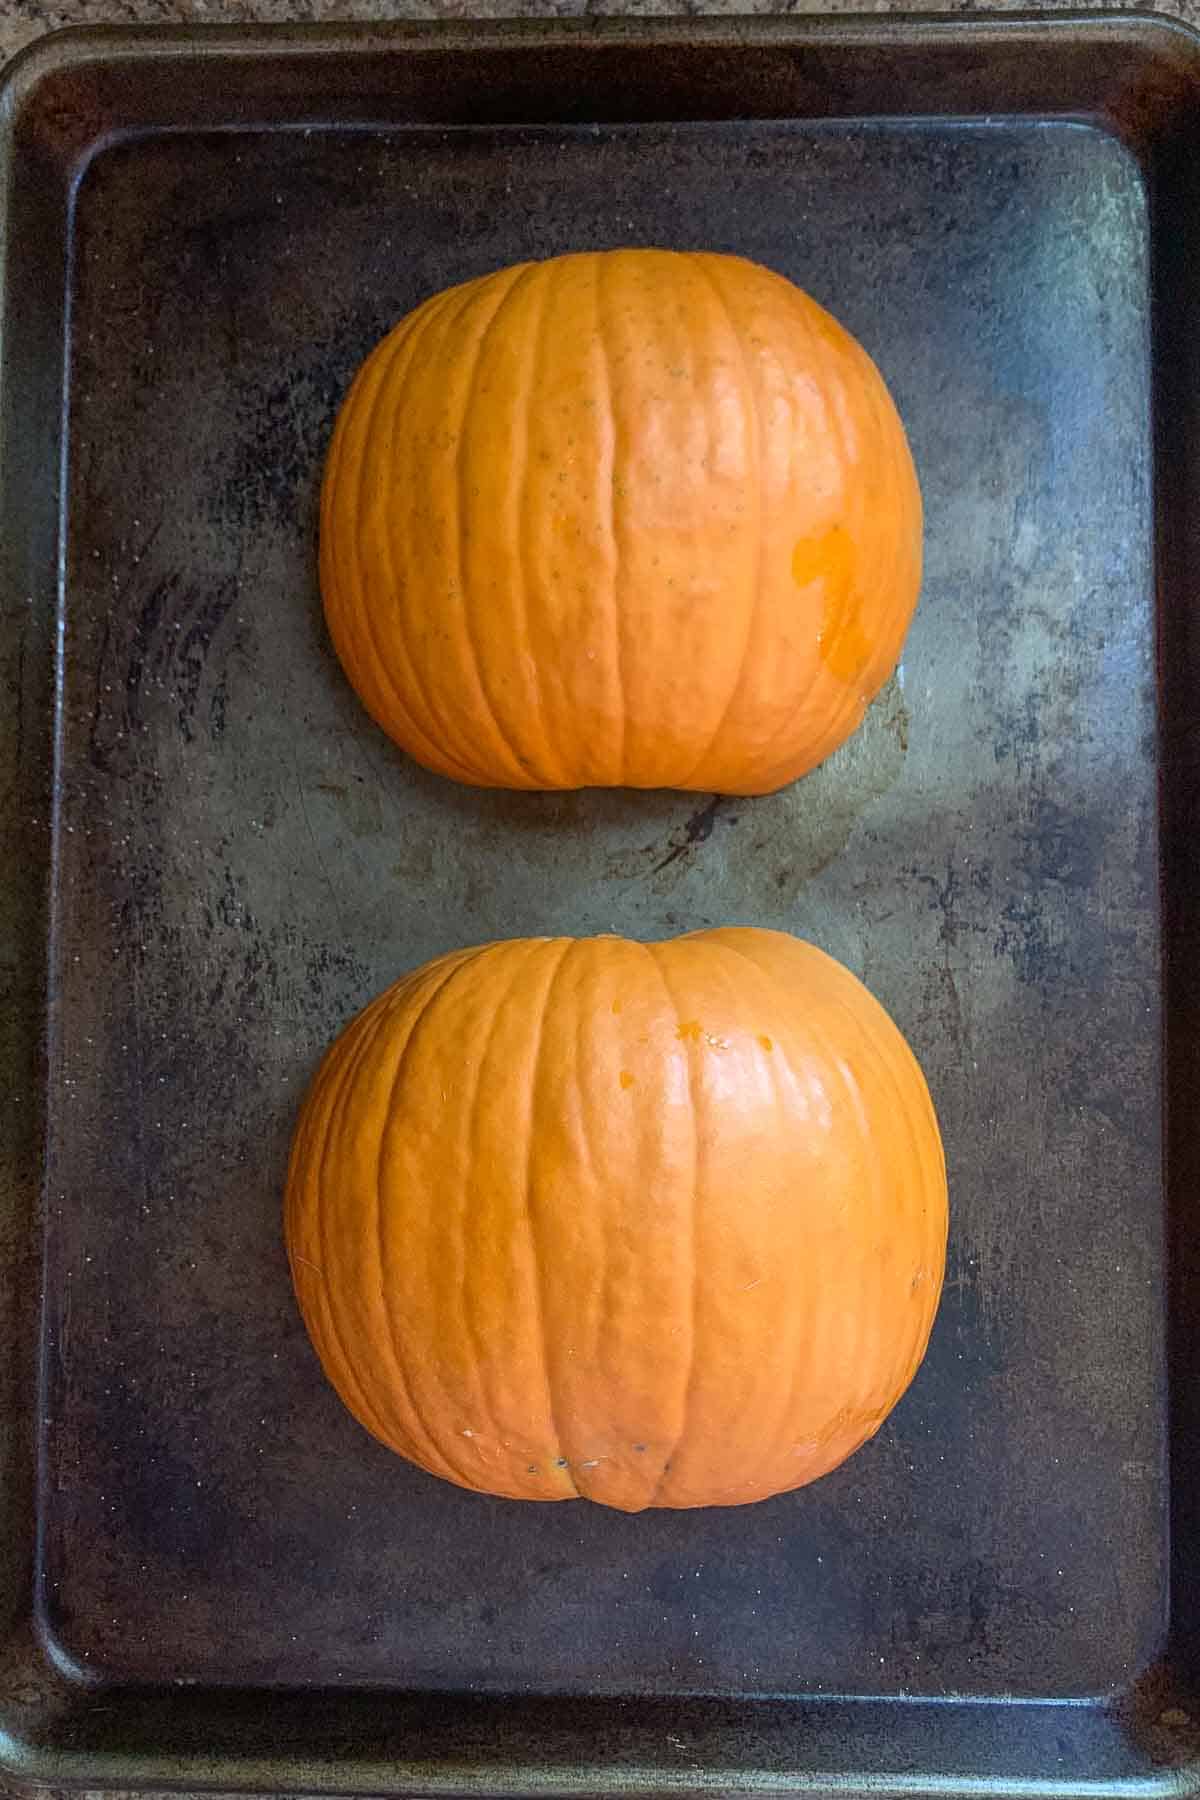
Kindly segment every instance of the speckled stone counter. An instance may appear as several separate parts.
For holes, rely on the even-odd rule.
[[[47,31],[73,25],[156,23],[196,25],[237,22],[333,22],[346,20],[535,17],[613,15],[832,13],[981,11],[969,0],[824,0],[823,4],[765,0],[685,0],[679,5],[666,0],[0,0],[0,55],[8,57]],[[999,0],[990,10],[1050,11],[1071,9],[1060,0]],[[1200,0],[1161,0],[1154,10],[1200,23]],[[1095,9],[1118,10],[1111,0],[1090,0]]]

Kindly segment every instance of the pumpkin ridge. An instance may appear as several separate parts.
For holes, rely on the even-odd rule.
[[[547,1393],[547,1409],[556,1442],[558,1457],[565,1462],[565,1476],[575,1497],[582,1497],[567,1453],[568,1447],[561,1427],[550,1354],[550,1336],[547,1330],[546,1292],[533,1195],[536,1184],[532,1159],[526,1149],[525,1211],[538,1311],[537,1333],[541,1346]],[[534,1127],[537,1114],[546,1018],[554,988],[576,941],[569,938],[558,941],[562,946],[560,955],[552,967],[537,1005],[537,1028],[532,1048],[527,1135],[530,1144],[534,1141]]]
[[[785,1421],[793,1415],[798,1375],[806,1360],[814,1358],[814,1345],[820,1341],[815,1334],[812,1317],[805,1317],[801,1342],[803,1349],[794,1349],[787,1379],[786,1400],[780,1414]],[[744,968],[749,968],[761,982],[769,983],[770,978],[757,962],[737,943],[731,942],[729,936],[719,932],[718,943]],[[769,1059],[773,1085],[777,1093],[780,1085],[775,1061],[773,1057]],[[804,1485],[809,1477],[803,1475],[797,1485]],[[779,1443],[781,1433],[776,1432],[773,1442]]]
[[[384,667],[363,605],[346,605],[341,569],[343,559],[335,553],[335,535],[340,514],[339,491],[347,484],[353,492],[353,500],[346,509],[357,530],[365,473],[363,456],[347,476],[348,445],[356,426],[364,446],[377,416],[385,377],[400,351],[412,336],[418,319],[415,313],[388,350],[381,344],[356,375],[335,427],[329,463],[324,475],[321,498],[322,522],[320,554],[323,603],[332,636],[349,674],[360,661],[374,668],[404,718],[410,717],[389,670]],[[353,588],[357,600],[362,587],[359,571],[350,557],[345,559],[347,570],[353,572]],[[359,428],[358,410],[364,395],[369,395],[366,416]],[[361,625],[361,634],[349,631],[350,619]],[[339,632],[345,634],[345,651],[338,642]]]
[[[320,1191],[327,1178],[335,1124],[348,1100],[352,1084],[350,1078],[357,1069],[364,1053],[363,1040],[371,1041],[381,1027],[387,1006],[380,1003],[371,1031],[364,1028],[360,1041],[353,1044],[349,1055],[336,1055],[341,1046],[335,1046],[335,1060],[328,1081],[329,1096],[322,1123],[315,1187]],[[313,1207],[317,1251],[324,1283],[324,1314],[329,1335],[333,1340],[342,1363],[347,1363],[345,1344],[332,1298],[329,1277],[329,1244],[324,1209]],[[382,1422],[383,1415],[367,1401],[367,1416],[379,1422],[372,1428],[382,1437],[386,1435]],[[366,1400],[366,1389],[351,1366],[354,1377],[352,1384]],[[317,1078],[320,1082],[325,1072],[321,1069]]]
[[[927,1117],[934,1125],[932,1136],[935,1155],[934,1172],[943,1191],[946,1187],[945,1156],[932,1097],[915,1055],[902,1033],[901,1040],[888,1055],[889,1076],[894,1093],[902,1093],[898,1075],[898,1065],[918,1074]],[[936,1276],[940,1287],[944,1281],[948,1230],[938,1233],[933,1231],[934,1222],[927,1204],[923,1204],[921,1216],[924,1229],[922,1236],[927,1252],[932,1248],[929,1270],[930,1277]],[[924,1356],[935,1319],[931,1315],[924,1323],[924,1329],[913,1349],[908,1377],[910,1383]],[[906,1108],[902,1108],[909,1142],[916,1152],[914,1161],[924,1177],[929,1166],[928,1158],[920,1151],[914,1122]],[[922,1192],[929,1182],[922,1181]]]
[[[847,1056],[838,1053],[837,1040],[820,1021],[810,1027],[829,1067],[836,1072],[839,1085],[850,1106],[867,1166],[867,1181],[873,1216],[879,1222],[886,1216],[887,1204],[877,1157],[872,1154],[873,1133],[862,1085],[847,1065]],[[856,1322],[856,1334],[846,1359],[848,1366],[858,1372],[874,1363],[874,1358],[863,1358],[863,1339],[880,1310],[882,1279],[866,1262],[857,1269],[853,1300],[848,1308]],[[860,1373],[852,1394],[846,1400],[831,1437],[848,1426],[857,1431],[868,1410]],[[839,995],[834,991],[834,1005],[839,1016],[846,1018],[861,1045],[865,1037]],[[857,1443],[865,1442],[865,1428]]]
[[[900,1115],[914,1165],[923,1169],[923,1163],[909,1110],[903,1103],[903,1094],[897,1078],[890,1044],[882,1044],[871,1034],[867,1033],[844,995],[839,990],[841,984],[834,984],[831,989],[839,1013],[852,1027],[858,1039],[860,1052],[871,1058],[880,1074],[882,1083],[896,1104],[888,1109],[891,1116]],[[910,1340],[907,1345],[897,1345],[897,1354],[901,1356],[900,1365],[904,1372],[898,1386],[897,1398],[907,1390],[921,1361]],[[897,1033],[924,1086],[924,1078],[902,1034]]]
[[[881,380],[866,384],[864,389],[874,422],[877,442],[890,444],[893,452],[882,459],[888,515],[893,523],[890,564],[874,585],[889,594],[891,602],[883,618],[887,629],[879,641],[888,642],[899,636],[899,643],[890,663],[867,683],[872,691],[864,696],[864,708],[901,659],[907,633],[915,613],[923,566],[922,532],[919,528],[913,541],[916,552],[915,580],[908,585],[913,597],[905,602],[905,583],[895,581],[895,571],[912,561],[912,546],[906,558],[903,544],[895,534],[895,521],[903,489],[909,490],[909,506],[923,529],[923,501],[909,444],[891,389]],[[851,340],[856,362],[865,363],[868,372],[875,367],[862,346]],[[867,674],[876,666],[874,657],[867,665]]]
[[[717,933],[715,939],[718,948],[725,951],[743,970],[750,968],[760,983],[766,984],[765,972],[736,945],[730,942],[728,938]],[[797,1373],[802,1359],[794,1353],[789,1371],[785,1400],[779,1410],[782,1420],[793,1414]],[[772,1054],[767,1057],[766,1064],[777,1106],[781,1100],[781,1087],[779,1075],[779,1056]],[[811,1343],[811,1321],[805,1320],[805,1326]],[[780,1433],[776,1430],[773,1441],[778,1441]],[[741,986],[745,988],[745,977],[743,973]]]
[[[467,592],[466,571],[467,558],[465,533],[467,512],[464,448],[471,421],[472,409],[486,346],[515,293],[539,267],[531,262],[518,265],[509,272],[515,277],[507,285],[475,344],[471,368],[464,395],[459,406],[459,437],[455,457],[455,481],[456,509],[455,534],[461,619],[468,652],[467,661],[474,675],[477,690],[503,755],[515,771],[519,782],[523,782],[526,776],[502,726],[486,682],[474,621],[474,611]]]
[[[383,1180],[386,1146],[396,1100],[417,1039],[426,1032],[436,1003],[461,972],[483,955],[490,946],[482,946],[457,960],[423,999],[398,1056],[382,1118],[377,1154],[376,1201],[374,1208],[375,1236],[381,1279],[382,1312],[394,1369],[399,1387],[423,1435],[436,1444],[413,1397],[400,1351],[393,1312],[381,1274],[387,1265],[384,1225]],[[454,1460],[443,1450],[439,1454],[455,1479],[470,1487],[472,1476],[460,1470]]]
[[[599,255],[594,262],[594,301],[596,312],[596,339],[606,403],[604,410],[610,429],[607,481],[609,534],[613,555],[612,575],[614,664],[618,704],[616,711],[618,742],[616,769],[618,782],[623,783],[625,774],[627,730],[627,688],[624,611],[620,604],[623,559],[618,520],[616,481],[620,434],[611,362],[605,334],[603,270],[608,259]]]
[[[714,294],[730,335],[742,373],[743,392],[750,399],[749,413],[753,420],[754,476],[745,485],[755,496],[756,518],[754,567],[751,600],[742,650],[726,702],[719,715],[716,725],[701,754],[686,776],[684,786],[691,788],[719,740],[743,688],[761,611],[763,578],[765,513],[762,479],[764,469],[763,432],[757,383],[753,378],[733,313],[713,267],[720,257],[696,256],[694,265]]]
[[[352,462],[348,480],[352,497],[345,510],[353,522],[355,538],[362,538],[369,459],[366,452],[373,439],[391,380],[405,357],[410,365],[429,312],[443,309],[448,295],[436,295],[399,327],[390,341],[386,339],[364,367],[364,386],[369,390],[372,365],[378,359],[374,390],[369,397],[367,413],[361,429],[361,448],[356,465]],[[413,713],[381,651],[372,607],[367,603],[366,586],[360,570],[356,569],[355,589],[359,604],[355,610],[362,627],[362,643],[366,658],[380,686],[418,737],[433,747],[434,740]],[[400,646],[414,686],[419,686],[406,645]],[[394,571],[389,554],[388,573],[394,586]],[[342,510],[331,500],[331,509],[336,516]]]
[[[911,455],[896,407],[890,396],[890,390],[871,387],[870,402],[881,435],[895,440],[897,453],[886,459],[885,468],[889,491],[888,501],[893,517],[900,490],[902,473],[913,475]],[[892,606],[887,616],[890,629],[894,629],[894,622],[899,616],[903,586],[896,584],[892,589]],[[901,560],[902,546],[896,542],[892,547],[892,564],[897,564]],[[918,511],[923,507],[918,485],[914,503]],[[915,608],[910,607],[904,625],[906,632]],[[893,666],[903,653],[902,642]]]
[[[351,1044],[349,1056],[341,1057],[332,1077],[333,1094],[326,1113],[321,1151],[317,1164],[317,1188],[323,1187],[328,1177],[329,1161],[354,1085],[354,1077],[382,1029],[390,1009],[384,998],[369,1026],[365,1019],[357,1042]],[[336,1308],[330,1296],[324,1308],[329,1334],[337,1350],[340,1372],[353,1374],[354,1384],[365,1401],[364,1418],[382,1441],[387,1442],[395,1435],[387,1426],[386,1417],[367,1401],[366,1385],[359,1380],[355,1360],[349,1356]],[[329,1242],[324,1209],[315,1208],[318,1247],[328,1297],[329,1293]]]
[[[881,500],[881,509],[895,505],[895,470],[891,459],[887,459],[883,473]],[[888,430],[891,421],[885,420],[875,392],[869,394],[869,404],[877,430]],[[874,661],[873,655],[858,677],[856,684],[870,685],[867,679]],[[875,585],[880,586],[878,565],[873,572]],[[868,695],[863,695],[864,710],[869,701]],[[891,625],[891,609],[886,620]]]
[[[840,683],[844,690],[841,704],[827,713],[821,744],[801,769],[793,769],[793,759],[787,760],[788,779],[796,778],[821,762],[859,728],[866,710],[866,702],[852,683]],[[758,763],[759,773],[768,786],[754,791],[770,791],[778,765],[772,762],[771,753],[781,738],[787,735],[796,712],[803,708],[813,685],[810,681],[809,689],[796,694],[793,710],[783,718],[760,747]],[[840,464],[845,465],[845,435],[838,409],[831,404],[827,381],[815,390],[820,403],[825,434],[841,445]],[[790,309],[802,323],[809,339],[819,339],[808,307],[814,308],[826,318],[833,318],[810,296],[803,296],[808,304],[792,305]],[[844,338],[860,351],[865,374],[881,381],[879,373],[868,353],[838,326],[839,338]],[[853,724],[847,729],[844,722],[853,717]],[[838,384],[844,388],[844,381],[839,371]]]
[[[416,359],[417,348],[431,318],[445,312],[449,300],[461,290],[451,289],[432,298],[413,314],[407,332],[402,325],[390,351],[380,348],[383,359],[362,434],[364,448],[352,481],[353,499],[348,515],[355,523],[356,535],[361,535],[362,522],[367,513],[365,502],[369,457],[365,452],[373,437],[386,394],[389,402],[389,442],[395,439],[395,419]],[[375,627],[374,610],[367,602],[360,577],[358,613],[362,621],[365,644],[383,691],[390,694],[398,712],[438,762],[470,780],[471,767],[445,748],[415,715],[409,700],[403,696],[381,650]],[[428,718],[436,717],[403,631],[392,636],[404,660],[413,686]],[[391,589],[397,591],[394,553],[386,517],[378,533]],[[408,357],[398,378],[397,373],[404,352]]]
[[[797,1376],[806,1361],[820,1361],[820,1335],[814,1336],[812,1321],[806,1321],[807,1334],[804,1340],[805,1354],[796,1356],[789,1372],[787,1402],[782,1414],[785,1418],[791,1415],[794,1403]],[[753,970],[760,979],[770,979],[759,963],[738,943],[731,942],[731,937],[722,932],[717,934],[719,943],[744,966]],[[806,1028],[815,1041],[820,1041],[823,1035],[813,1027],[812,1021],[806,1021]],[[805,1485],[812,1476],[804,1472],[792,1487]],[[846,1358],[850,1366],[858,1366],[858,1359]],[[822,953],[818,953],[820,966],[827,960]],[[811,951],[816,947],[807,945],[796,947]]]
[[[392,467],[397,466],[394,454],[398,423],[404,412],[412,378],[418,364],[427,361],[469,312],[478,295],[478,284],[467,282],[449,290],[445,297],[447,304],[425,314],[408,363],[391,396],[386,435],[393,454],[389,459]],[[405,634],[403,630],[395,635],[404,643],[408,669],[421,701],[430,719],[440,726],[445,738],[447,721],[434,704],[420,659],[422,646],[418,640],[409,651]],[[380,536],[384,548],[390,588],[401,597],[401,611],[407,602],[409,583],[397,581],[395,547],[396,516],[386,510],[381,521]],[[464,769],[477,773],[472,746],[468,741],[466,756],[458,752],[459,731],[455,720],[453,735],[456,749],[442,754]],[[436,743],[437,739],[425,731],[426,738]],[[410,511],[413,496],[408,494]],[[457,308],[448,303],[458,300]]]
[[[500,1029],[505,1008],[533,956],[528,954],[513,960],[517,963],[506,987],[493,1004],[491,1020],[477,1064],[465,1135],[473,1159],[479,1124],[479,1110],[484,1088],[484,1075],[488,1057]],[[467,1298],[467,1259],[464,1253],[462,1275],[459,1285],[459,1314],[465,1334],[472,1346],[478,1368],[487,1367],[483,1344],[475,1327],[471,1306]],[[493,1408],[481,1381],[481,1397],[486,1403],[483,1409],[490,1418],[496,1418],[497,1409]],[[540,940],[525,940],[526,948],[536,953],[543,947]],[[463,1226],[464,1240],[470,1229],[470,1220],[464,1216]]]
[[[658,1506],[671,1473],[672,1464],[687,1436],[689,1413],[697,1371],[696,1349],[698,1308],[696,1247],[698,1232],[698,1206],[697,1191],[699,1186],[700,1148],[694,1085],[694,1065],[695,1045],[693,1040],[684,1040],[684,1051],[687,1061],[689,1111],[693,1135],[692,1173],[690,1200],[688,1256],[691,1278],[690,1329],[687,1370],[683,1386],[679,1428],[673,1445],[664,1459],[663,1467],[647,1504],[650,1508]],[[670,1013],[678,1018],[680,1010],[660,952],[663,946],[653,943],[646,946],[666,992]]]
[[[518,577],[511,585],[511,599],[514,615],[511,637],[515,643],[528,643],[531,588],[536,602],[541,589],[536,577],[538,560],[535,546],[531,546],[529,492],[530,470],[530,423],[539,386],[539,372],[546,346],[545,324],[556,265],[551,261],[530,265],[539,279],[531,285],[531,297],[536,294],[539,304],[531,330],[532,342],[521,378],[521,391],[513,410],[513,420],[520,420],[521,432],[519,447],[514,443],[510,457],[519,470],[516,506],[516,554]],[[542,673],[535,668],[530,686],[533,709],[540,726],[540,753],[550,762],[559,761],[547,722]],[[528,770],[522,776],[522,785],[530,786]]]

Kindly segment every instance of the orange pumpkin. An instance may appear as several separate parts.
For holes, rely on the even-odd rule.
[[[329,631],[351,681],[376,721],[421,763],[470,784],[531,790],[613,785],[760,794],[810,770],[851,734],[897,661],[921,583],[921,501],[907,440],[882,378],[864,350],[827,312],[782,276],[731,255],[632,250],[574,255],[505,269],[436,295],[403,320],[368,358],[340,411],[322,496],[321,579]]]
[[[833,1468],[875,1431],[911,1380],[925,1350],[942,1283],[947,1225],[945,1171],[938,1129],[923,1075],[900,1032],[855,976],[814,947],[774,931],[720,928],[649,946],[616,938],[515,940],[450,954],[403,978],[365,1010],[330,1048],[308,1096],[294,1141],[286,1204],[287,1240],[298,1301],[326,1373],[353,1414],[381,1440],[428,1471],[469,1488],[525,1500],[586,1498],[628,1511],[742,1503],[803,1485]]]

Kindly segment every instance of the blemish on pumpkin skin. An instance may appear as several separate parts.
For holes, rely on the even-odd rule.
[[[622,1089],[630,1089],[635,1083],[635,1076],[628,1070],[620,1070],[619,1080]]]
[[[861,621],[861,599],[856,586],[856,556],[854,540],[843,525],[834,525],[826,530],[797,540],[792,553],[792,579],[801,589],[820,583],[822,590],[821,617],[817,636],[820,659],[834,676],[849,685],[860,675],[872,656],[873,644]]]
[[[760,1034],[757,1040],[759,1044],[765,1052],[771,1053],[774,1047],[772,1038],[764,1034]]]
[[[686,1040],[699,1041],[702,1031],[699,1021],[694,1020],[680,1022],[677,1028],[676,1035],[679,1040]]]

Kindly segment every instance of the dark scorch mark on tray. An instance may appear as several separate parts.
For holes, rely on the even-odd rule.
[[[667,852],[650,872],[657,874],[690,852],[696,845],[707,841],[711,835],[720,810],[727,797],[722,795],[714,795],[708,803],[696,811],[684,824],[682,838],[677,837],[671,842]],[[727,823],[733,824],[736,819],[729,817]]]
[[[256,368],[233,370],[234,410],[240,424],[208,504],[209,517],[216,523],[252,529],[273,528],[310,535],[315,529],[317,494],[326,451],[336,415],[355,369],[348,368],[340,338],[318,345],[307,357],[293,356],[285,367],[264,368],[261,355]]]
[[[96,662],[89,733],[89,758],[95,771],[110,773],[119,747],[147,727],[151,690],[160,688],[173,705],[177,733],[186,743],[194,740],[205,672],[212,646],[234,605],[239,590],[236,575],[214,577],[209,585],[187,583],[175,571],[154,580],[133,614],[132,629],[123,643],[114,621],[122,617],[116,603],[105,620]],[[223,674],[218,674],[207,711],[213,736],[223,728],[225,700]]]

